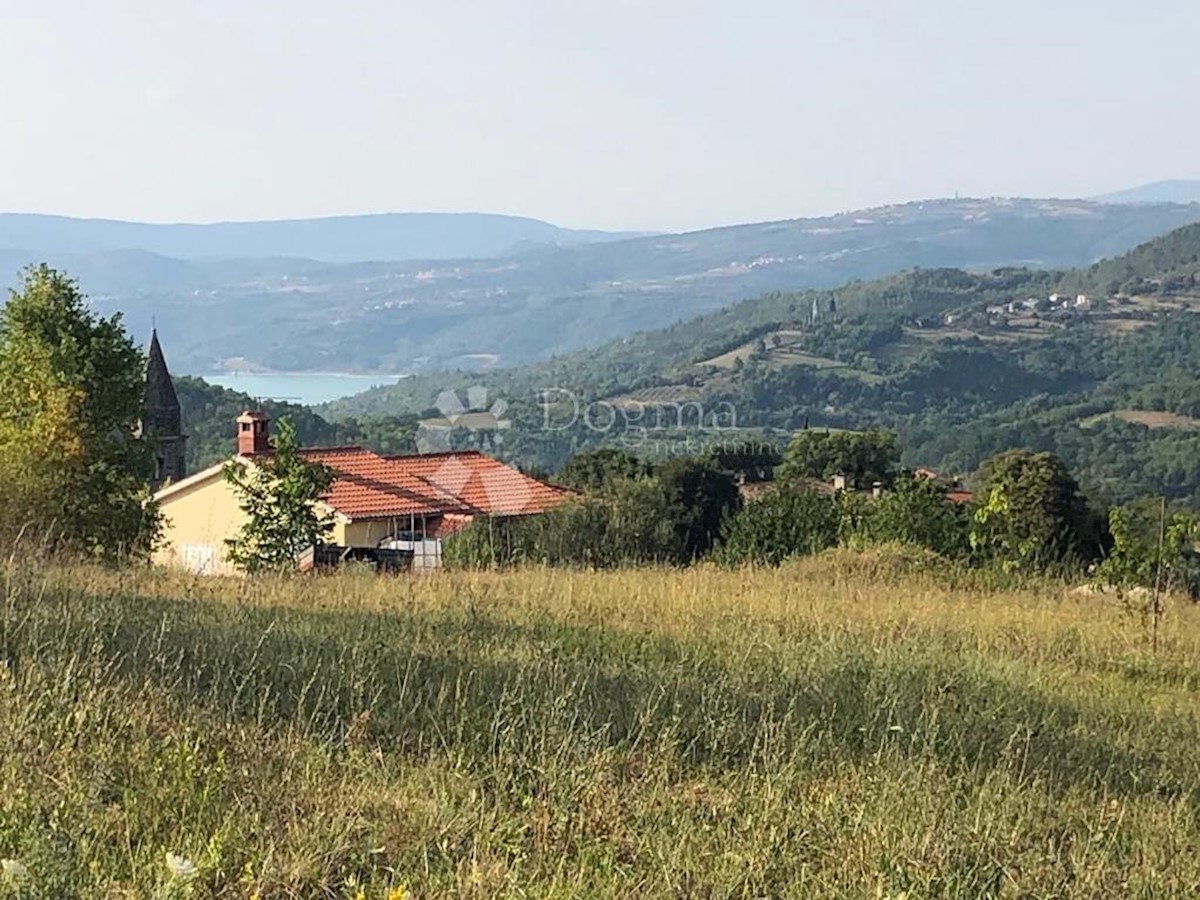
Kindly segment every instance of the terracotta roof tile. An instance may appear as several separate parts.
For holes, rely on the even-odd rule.
[[[324,499],[329,506],[351,519],[389,518],[402,516],[471,515],[518,515],[542,512],[564,499],[571,492],[544,484],[476,451],[385,457],[361,447],[308,448],[302,451],[304,458],[330,467],[337,475]]]
[[[425,481],[443,493],[458,498],[466,511],[476,514],[505,516],[540,513],[559,503],[573,493],[568,490],[543,483],[477,451],[467,451],[387,457],[390,461],[406,472]]]
[[[336,477],[324,500],[329,506],[351,519],[380,518],[416,515],[427,516],[461,508],[461,503],[371,451],[357,447],[305,449],[301,454],[309,461],[322,463],[334,470]]]

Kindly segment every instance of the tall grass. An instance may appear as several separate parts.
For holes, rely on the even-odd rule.
[[[306,580],[201,580],[144,571],[8,567],[0,618],[0,856],[20,861],[31,875],[1,888],[25,897],[386,897],[404,885],[413,897],[1192,897],[1199,889],[1200,616],[1189,604],[1170,604],[1154,654],[1139,615],[1110,599],[1075,595],[1052,583],[1016,591],[951,586],[931,576],[905,575],[883,557],[836,554],[769,571],[649,570],[594,574],[540,569],[392,579],[347,576]],[[168,851],[195,863],[195,877],[170,876]]]

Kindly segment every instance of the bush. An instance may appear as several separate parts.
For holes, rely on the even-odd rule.
[[[790,557],[812,554],[835,545],[838,539],[838,515],[831,498],[810,490],[793,490],[777,484],[761,498],[745,505],[726,522],[717,557],[726,564],[759,563],[776,566]]]

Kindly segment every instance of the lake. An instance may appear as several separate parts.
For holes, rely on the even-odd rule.
[[[395,384],[401,376],[348,374],[344,373],[278,373],[226,372],[199,375],[207,382],[245,393],[257,398],[292,402],[312,406],[359,393],[377,386]]]

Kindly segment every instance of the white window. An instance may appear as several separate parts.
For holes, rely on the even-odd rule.
[[[186,544],[180,546],[179,554],[180,560],[184,567],[195,574],[207,575],[214,574],[216,570],[217,555],[215,549],[212,545],[196,544]]]

